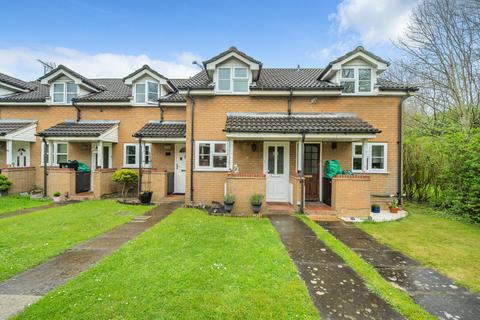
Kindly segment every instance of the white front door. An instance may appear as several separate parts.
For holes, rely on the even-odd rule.
[[[17,141],[13,141],[12,145],[13,147],[13,166],[16,167],[26,167],[30,166],[30,142]]]
[[[174,193],[185,193],[186,168],[186,149],[185,144],[175,144],[175,163],[174,186]]]
[[[264,171],[266,175],[266,201],[273,202],[288,202],[289,198],[289,142],[266,142],[264,145]]]

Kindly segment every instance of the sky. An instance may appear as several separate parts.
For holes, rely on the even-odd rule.
[[[195,60],[201,62],[233,46],[262,62],[265,67],[324,67],[328,62],[360,45],[386,59],[394,60],[398,52],[391,42],[402,35],[409,20],[409,15],[419,0],[332,0],[258,1],[246,0],[239,1],[223,0],[172,1],[120,0],[65,0],[33,1],[4,1],[0,21],[0,72],[26,80],[33,80],[43,75],[43,69],[37,59],[65,65],[87,77],[94,78],[123,77],[146,63],[167,77],[176,78],[188,77],[198,72],[199,68],[191,63]]]

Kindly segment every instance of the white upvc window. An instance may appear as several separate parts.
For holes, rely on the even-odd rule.
[[[57,166],[61,163],[65,163],[68,162],[68,143],[64,142],[54,142],[53,144],[47,144],[46,149],[44,144],[42,141],[41,148],[41,165],[44,165],[44,161],[45,151],[47,154],[47,166]],[[51,151],[50,149],[50,145],[54,145]]]
[[[135,87],[134,94],[134,99],[135,103],[141,104],[150,103],[156,103],[160,96],[160,86],[158,82],[150,81],[146,81],[143,83],[136,83],[134,87]]]
[[[217,92],[234,93],[248,93],[249,89],[249,73],[247,67],[219,67],[217,70],[217,83],[216,88]]]
[[[342,67],[340,74],[340,78],[339,82],[343,87],[342,93],[347,95],[360,94],[367,94],[372,93],[373,89],[372,72],[372,68],[366,67],[352,66],[347,67]]]
[[[147,101],[150,102],[157,102],[159,98],[159,83],[150,81],[146,81],[147,89]]]
[[[138,168],[139,164],[139,143],[124,143],[124,167]],[[146,143],[142,145],[142,167],[151,167],[151,143]]]
[[[138,103],[145,103],[146,101],[145,84],[143,83],[139,83],[135,84],[135,102]]]
[[[366,166],[367,164],[366,172],[373,173],[387,173],[387,143],[372,142],[367,144],[367,153]],[[352,143],[352,172],[362,172],[362,156],[363,148],[362,143]]]
[[[228,145],[229,145],[227,141],[196,141],[196,170],[203,171],[227,171],[229,167],[229,160]]]
[[[62,104],[67,103],[71,103],[72,99],[76,98],[78,95],[78,85],[73,82],[69,81],[70,82],[57,82],[53,83],[53,102],[56,103]]]

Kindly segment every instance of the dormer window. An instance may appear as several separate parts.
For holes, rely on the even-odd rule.
[[[245,67],[219,67],[217,74],[217,92],[245,93],[249,91],[249,80],[248,69]]]
[[[139,83],[135,84],[135,102],[138,103],[144,103],[148,102],[151,103],[155,103],[159,100],[160,90],[159,83],[151,81],[147,81],[144,83]]]
[[[72,99],[77,97],[78,93],[78,85],[73,82],[57,82],[53,84],[53,102],[56,103],[71,103]]]
[[[344,94],[354,94],[359,93],[361,94],[370,93],[373,91],[372,82],[372,69],[364,67],[345,67],[341,69],[340,82],[341,86],[342,84]]]

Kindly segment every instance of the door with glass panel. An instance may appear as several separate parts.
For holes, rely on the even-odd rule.
[[[264,171],[266,175],[266,201],[273,202],[288,202],[289,198],[289,169],[288,165],[289,161],[289,147],[288,142],[266,142],[264,148]]]

